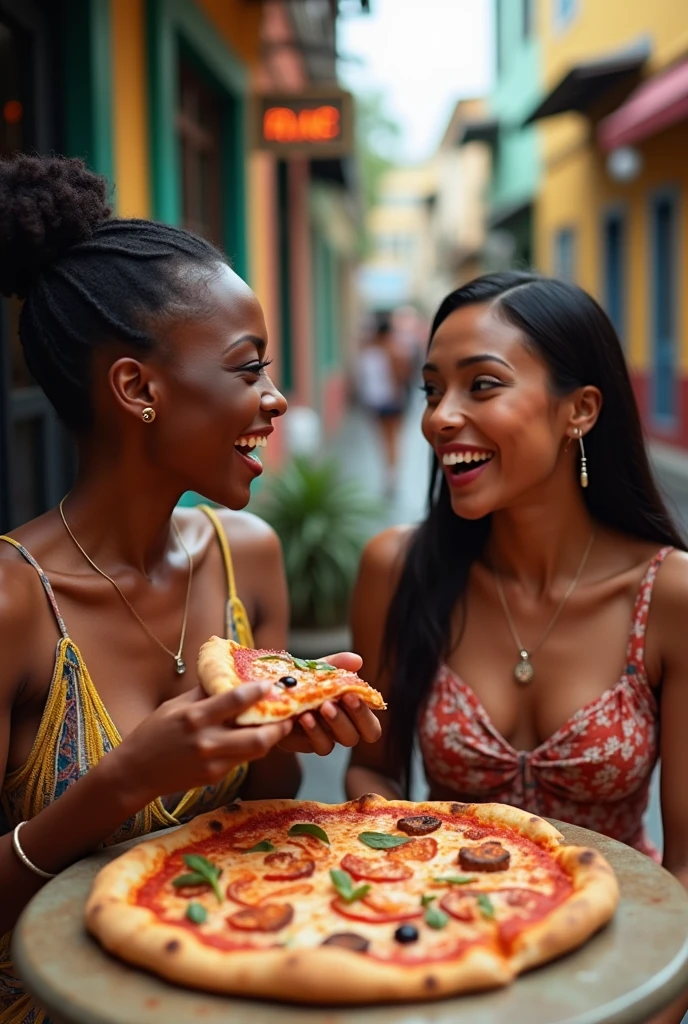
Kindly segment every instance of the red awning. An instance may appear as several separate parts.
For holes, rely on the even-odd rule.
[[[616,111],[601,121],[598,130],[598,140],[603,150],[608,151],[626,145],[632,145],[661,131],[688,117],[688,58],[667,71],[657,75],[640,85]]]

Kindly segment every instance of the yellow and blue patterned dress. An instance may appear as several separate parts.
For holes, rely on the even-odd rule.
[[[91,769],[102,757],[121,742],[121,738],[98,694],[77,645],[69,637],[48,578],[28,552],[12,538],[3,536],[0,540],[9,543],[37,570],[62,634],[57,646],[55,666],[47,700],[33,748],[24,766],[6,776],[0,794],[0,835],[6,834],[21,821],[33,817]],[[107,846],[183,822],[234,799],[248,767],[243,764],[238,766],[219,784],[192,790],[169,806],[159,797],[123,824],[103,845]],[[48,1024],[45,1014],[30,1000],[14,970],[10,957],[11,933],[0,938],[0,1024]],[[214,526],[222,552],[227,578],[226,635],[246,646],[254,646],[251,630],[245,610],[236,592],[231,556],[223,528],[213,510],[206,506],[200,506]]]

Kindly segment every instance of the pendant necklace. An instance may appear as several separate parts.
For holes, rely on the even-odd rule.
[[[568,599],[573,592],[581,576],[588,559],[594,540],[594,534],[592,532],[579,566],[554,614],[537,643],[529,650],[525,648],[519,636],[505,596],[499,572],[493,568],[496,587],[512,636],[519,652],[520,659],[513,669],[513,675],[517,683],[522,686],[526,686],[532,682],[535,673],[531,659],[533,654],[540,648],[559,618]]]
[[[194,568],[193,559],[185,544],[174,520],[171,521],[176,537],[188,560],[189,572],[179,646],[176,653],[171,650],[152,632],[133,607],[115,581],[95,564],[77,540],[67,522],[63,508],[64,498],[59,505],[59,512],[66,530],[77,548],[95,571],[107,580],[116,590],[124,603],[152,640],[174,660],[176,673],[180,675],[185,673],[187,667],[183,659],[182,655],[187,625],[190,595]]]

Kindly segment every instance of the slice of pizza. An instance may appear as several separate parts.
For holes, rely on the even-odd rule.
[[[305,660],[294,657],[285,651],[267,650],[256,650],[244,647],[231,640],[212,636],[200,649],[198,660],[198,677],[201,685],[208,695],[215,695],[249,682],[260,681],[272,681],[272,688],[265,698],[257,702],[236,718],[237,725],[258,725],[285,720],[320,707],[326,700],[336,700],[349,692],[355,694],[368,706],[374,709],[384,709],[386,705],[381,694],[355,673],[337,668],[324,661]]]

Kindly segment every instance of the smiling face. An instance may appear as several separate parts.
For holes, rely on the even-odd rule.
[[[443,321],[432,339],[423,373],[427,402],[422,425],[424,436],[434,449],[449,484],[452,506],[456,514],[472,520],[526,501],[536,501],[563,467],[567,481],[572,478],[568,461],[560,458],[574,409],[574,395],[558,398],[553,392],[547,367],[526,345],[520,330],[500,320],[488,303],[458,309]]]
[[[227,267],[219,264],[216,272],[198,285],[204,290],[204,313],[181,317],[161,330],[161,346],[145,369],[150,375],[147,386],[156,410],[155,422],[144,429],[147,458],[167,476],[173,474],[182,490],[193,490],[224,506],[236,509],[244,507],[250,498],[250,482],[263,471],[258,458],[274,428],[272,420],[285,412],[287,404],[266,373],[267,334],[262,310],[254,294],[242,280]]]

